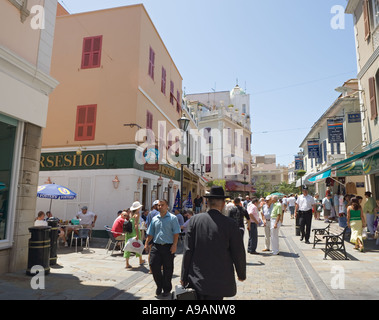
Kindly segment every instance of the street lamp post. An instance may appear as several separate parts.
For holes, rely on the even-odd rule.
[[[183,131],[183,132],[187,132],[190,120],[183,114],[181,118],[179,119],[178,120],[179,129]],[[181,186],[180,195],[181,193],[180,202],[180,208],[182,208],[183,200],[183,179],[184,177],[183,166],[188,165],[188,151],[187,153],[187,160],[185,164],[181,163],[180,162],[181,168]],[[184,144],[184,143],[183,139],[182,137],[181,142],[182,148]],[[188,144],[187,142],[187,146],[188,148]]]

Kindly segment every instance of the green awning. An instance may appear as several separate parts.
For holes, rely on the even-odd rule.
[[[363,162],[362,160],[358,160],[358,161],[353,162],[346,165],[337,169],[336,170],[336,175],[334,176],[341,177],[352,176],[356,176],[365,175],[363,168]]]
[[[326,178],[331,177],[339,177],[356,176],[372,174],[379,172],[379,147],[376,147],[361,153],[349,158],[336,163],[323,170],[312,175],[308,180],[308,181],[313,183]]]
[[[379,172],[379,153],[365,159],[363,162],[363,168],[364,174],[368,175],[370,174],[374,174]]]
[[[379,152],[379,147],[376,147],[346,159],[336,163],[331,166],[331,167],[336,169],[342,167],[342,166],[350,164],[356,161],[357,160],[363,159],[376,154]]]

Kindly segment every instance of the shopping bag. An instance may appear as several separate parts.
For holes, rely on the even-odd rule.
[[[367,239],[367,228],[366,227],[362,229],[362,239],[365,240]]]
[[[125,251],[136,253],[142,255],[144,248],[142,241],[136,239],[136,238],[132,238],[128,240],[124,248],[124,252]]]

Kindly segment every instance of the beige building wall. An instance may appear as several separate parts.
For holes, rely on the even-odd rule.
[[[33,30],[30,25],[32,16],[29,16],[22,24],[21,19],[21,11],[7,0],[0,2],[0,11],[1,15],[0,24],[0,29],[4,31],[7,30],[10,32],[1,32],[1,45],[7,48],[33,65],[37,65],[38,50],[41,30]],[[29,12],[33,5],[43,5],[45,1],[33,0],[29,0],[27,3],[27,9]],[[28,51],[24,49],[28,47]]]
[[[16,127],[16,133],[12,158],[12,166],[9,185],[5,186],[9,190],[8,205],[5,224],[2,220],[2,233],[0,239],[0,273],[11,272],[22,269],[26,269],[28,256],[28,241],[30,237],[29,228],[33,226],[36,215],[36,199],[37,192],[42,130],[46,122],[49,95],[59,83],[49,75],[53,40],[57,1],[42,1],[36,0],[22,1],[6,0],[0,2],[0,27],[2,31],[0,35],[0,122],[8,121],[10,125]],[[44,23],[44,29],[35,28],[36,24],[33,25],[33,20],[41,11],[33,13],[33,8],[37,5],[43,9]],[[1,140],[7,140],[7,137],[0,137]],[[27,5],[20,7],[20,2]],[[4,194],[2,194],[2,202],[4,201]]]
[[[358,76],[360,93],[360,97],[362,120],[362,145],[363,151],[375,147],[379,146],[379,126],[378,121],[379,107],[379,47],[379,21],[376,21],[378,6],[377,1],[367,0],[349,0],[346,9],[346,13],[353,15],[354,23],[354,35],[356,43],[356,49],[358,70]],[[377,197],[379,194],[379,176],[371,174],[366,177],[365,181],[367,190],[371,190]],[[371,104],[375,100],[377,117],[372,117],[373,109]],[[375,80],[370,91],[370,78]],[[364,9],[367,4],[367,10]]]
[[[178,168],[165,164],[160,166],[158,170],[147,170],[135,161],[135,156],[145,149],[145,139],[135,140],[139,128],[143,129],[147,128],[147,112],[152,115],[152,128],[158,143],[160,120],[166,123],[166,132],[178,126],[177,121],[181,116],[181,106],[182,78],[160,36],[143,5],[128,6],[70,15],[59,7],[58,13],[53,54],[52,73],[60,83],[50,100],[47,126],[44,131],[42,143],[43,148],[41,160],[59,154],[61,160],[65,157],[75,157],[80,147],[84,154],[101,153],[102,161],[98,162],[99,166],[87,165],[79,169],[73,166],[67,167],[58,161],[57,165],[43,168],[39,178],[42,183],[49,177],[54,181],[80,191],[76,201],[59,203],[60,216],[65,219],[72,216],[83,205],[87,205],[90,210],[98,214],[95,230],[104,231],[104,225],[113,224],[114,212],[131,206],[137,199],[149,209],[155,198],[165,196],[170,180],[175,180],[170,192],[179,188]],[[95,134],[92,140],[78,141],[75,136],[77,115],[77,107],[86,105],[97,105]],[[100,67],[82,69],[83,38],[102,36]],[[150,48],[155,52],[153,80],[149,74]],[[161,93],[162,65],[166,70],[166,94]],[[174,106],[170,102],[170,80],[175,83]],[[117,175],[121,183],[118,188],[113,188],[112,182]],[[180,95],[179,112],[176,103],[178,90]],[[100,195],[109,193],[109,197],[104,200]],[[37,202],[37,206],[44,207],[42,202]],[[162,175],[163,183],[157,180]],[[170,194],[170,200],[174,201],[174,196]]]
[[[43,148],[94,145],[107,145],[130,144],[135,143],[135,129],[123,126],[127,123],[135,123],[144,128],[146,127],[146,115],[148,109],[153,115],[153,129],[157,136],[157,120],[171,120],[170,128],[177,124],[180,113],[176,112],[176,103],[173,107],[169,102],[169,83],[172,78],[181,93],[182,79],[149,17],[145,9],[142,5],[131,6],[57,17],[57,21],[52,68],[52,74],[62,83],[51,97],[48,124],[43,137]],[[90,141],[75,141],[76,110],[78,105],[97,104],[97,115],[95,139]],[[81,69],[83,37],[103,35],[101,62],[101,68]],[[148,74],[150,45],[155,53],[155,77],[154,82]],[[161,68],[163,64],[167,71],[166,96],[161,93]],[[111,22],[117,20],[117,25]]]

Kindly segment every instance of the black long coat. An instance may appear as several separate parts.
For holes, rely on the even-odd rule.
[[[202,295],[229,297],[235,296],[237,290],[234,270],[234,266],[239,280],[246,280],[246,255],[242,236],[235,222],[228,217],[224,216],[217,210],[209,210],[208,212],[195,215],[190,220],[185,239],[181,280],[187,283]]]

